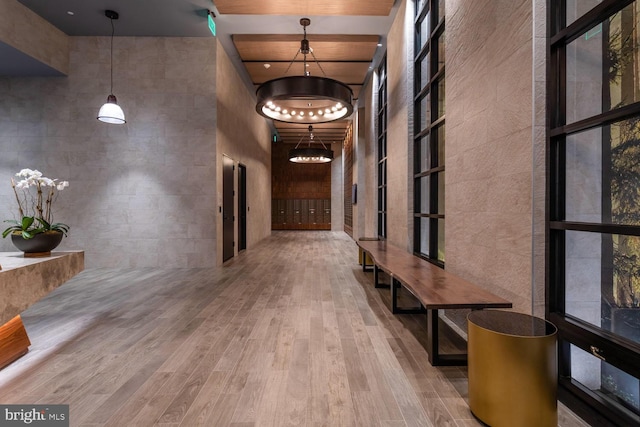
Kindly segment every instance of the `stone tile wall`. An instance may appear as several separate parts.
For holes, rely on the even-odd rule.
[[[71,37],[70,42],[70,64],[68,77],[52,78],[1,78],[0,120],[0,219],[11,218],[15,207],[9,183],[10,176],[22,168],[40,169],[46,176],[70,181],[70,187],[62,192],[56,203],[56,220],[68,223],[71,227],[70,235],[62,243],[60,250],[82,249],[86,252],[86,267],[204,267],[216,264],[216,59],[216,41],[212,38],[156,38],[116,37],[114,44],[114,92],[129,122],[121,127],[96,121],[97,112],[109,93],[109,37]],[[0,250],[14,250],[8,240],[0,240]]]
[[[412,89],[409,83],[412,79],[408,66],[413,56],[412,48],[413,30],[411,23],[413,19],[413,11],[405,0],[399,8],[394,22],[387,38],[387,59],[388,111],[387,149],[388,153],[387,166],[387,195],[388,217],[387,222],[388,242],[412,250],[409,236],[412,234],[409,218],[413,211],[412,178],[413,173],[409,150],[409,135],[410,113],[412,109]],[[375,137],[371,143],[375,144]],[[374,109],[371,114],[376,114]]]
[[[373,76],[363,88],[360,93],[364,94],[365,100],[364,105],[366,106],[363,110],[370,108],[373,114],[368,115],[364,113],[360,115],[360,119],[363,123],[363,137],[365,141],[373,141],[369,143],[362,143],[360,158],[361,159],[360,168],[361,175],[358,179],[365,184],[359,184],[358,193],[360,208],[364,210],[361,214],[361,222],[358,237],[368,237],[377,236],[378,230],[378,175],[378,153],[377,149],[378,143],[377,127],[376,120],[378,108],[377,93],[378,80],[374,72]]]
[[[342,144],[333,144],[332,149],[334,152],[334,159],[331,163],[331,231],[344,231],[344,203],[343,190],[344,186],[343,165],[343,148]]]
[[[533,56],[534,60],[533,77],[533,167],[533,198],[532,215],[534,237],[532,246],[533,256],[533,267],[532,281],[534,290],[532,303],[534,315],[544,318],[546,302],[545,289],[545,242],[546,226],[545,221],[546,199],[546,110],[547,94],[546,63],[547,59],[546,48],[547,41],[546,6],[546,0],[534,0],[533,13],[534,48]]]
[[[241,163],[246,166],[247,178],[247,248],[271,234],[271,131],[265,119],[255,112],[255,97],[245,85],[229,57],[220,44],[217,45],[217,69],[215,82],[202,81],[203,86],[215,84],[216,111],[217,115],[216,126],[217,184],[212,187],[217,190],[217,206],[222,206],[222,161],[223,155],[230,157],[236,165],[236,195],[237,193],[237,164]],[[222,215],[218,209],[216,214],[217,222],[217,235],[220,236],[217,243],[218,252],[222,254]],[[237,209],[237,196],[235,204]]]
[[[446,231],[446,269],[480,285],[513,302],[515,311],[531,313],[532,294],[531,279],[532,257],[532,190],[533,80],[532,3],[522,0],[482,0],[473,2],[448,1],[446,15],[446,81],[447,87],[446,110]],[[541,166],[543,151],[536,147],[537,167]],[[545,184],[536,182],[536,191],[543,189]],[[544,85],[537,85],[535,90],[540,90]]]

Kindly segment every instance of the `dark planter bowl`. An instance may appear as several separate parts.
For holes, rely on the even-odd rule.
[[[46,253],[50,252],[58,246],[62,240],[64,234],[60,232],[47,232],[36,234],[32,239],[25,239],[19,234],[11,234],[12,242],[16,248],[25,253]]]

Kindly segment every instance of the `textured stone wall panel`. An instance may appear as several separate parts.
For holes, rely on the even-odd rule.
[[[0,100],[0,109],[10,113],[0,118],[0,198],[0,219],[10,218],[17,215],[8,179],[22,168],[40,169],[47,177],[70,180],[70,187],[62,192],[55,204],[55,219],[71,225],[69,237],[64,239],[60,250],[78,249],[85,250],[87,267],[202,267],[215,265],[216,242],[215,217],[216,101],[215,86],[207,83],[215,81],[216,41],[208,38],[162,38],[116,37],[114,41],[114,92],[129,122],[120,126],[106,124],[96,120],[97,113],[109,93],[110,41],[109,37],[71,37],[70,42],[70,64],[68,77],[52,78],[0,78],[4,95]],[[9,240],[1,240],[0,250],[14,250]]]

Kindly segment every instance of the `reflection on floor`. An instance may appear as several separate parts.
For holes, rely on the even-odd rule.
[[[357,248],[345,233],[311,231],[278,233],[217,269],[187,269],[87,270],[27,310],[22,316],[33,344],[29,354],[0,372],[0,403],[69,403],[72,426],[133,426],[137,425],[208,426],[291,425],[304,426],[479,426],[468,409],[466,369],[457,367],[431,368],[421,342],[425,316],[391,316],[386,304],[388,290],[373,288],[371,273],[363,273],[357,262]],[[584,426],[574,415],[561,406],[559,426]]]

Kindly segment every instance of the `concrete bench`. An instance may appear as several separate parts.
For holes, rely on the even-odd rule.
[[[396,246],[389,244],[385,241],[371,240],[356,241],[361,250],[373,260],[374,286],[383,287],[379,282],[379,269],[390,275],[391,281],[391,311],[395,314],[408,314],[425,313],[427,317],[427,348],[430,363],[434,366],[443,365],[465,365],[467,361],[467,354],[440,354],[439,349],[438,325],[439,321],[438,309],[469,309],[476,310],[488,308],[512,308],[512,303],[499,297],[476,285],[448,272],[443,269]],[[409,291],[422,305],[417,308],[403,308],[398,306],[398,290],[401,286]],[[366,266],[366,257],[363,257],[363,271]]]

